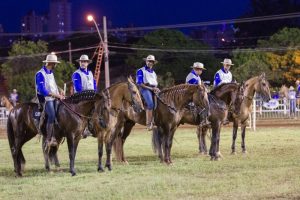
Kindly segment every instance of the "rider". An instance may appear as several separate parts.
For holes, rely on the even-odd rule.
[[[187,75],[186,79],[186,83],[188,84],[201,85],[201,80],[200,75],[202,74],[203,70],[207,70],[204,67],[203,63],[197,62],[196,61],[193,65],[192,67],[191,65],[192,71]],[[201,126],[209,125],[210,123],[208,119],[209,112],[206,112],[205,118],[203,122],[201,122]]]
[[[74,87],[74,92],[76,93],[81,92],[87,90],[92,90],[96,91],[96,81],[93,76],[92,72],[89,70],[88,69],[88,65],[92,62],[88,57],[87,55],[81,55],[81,57],[76,61],[80,63],[80,65],[79,69],[74,72],[72,76],[72,79]]]
[[[214,77],[214,87],[216,87],[221,84],[224,83],[228,83],[232,82],[232,75],[230,71],[229,71],[231,66],[233,65],[231,59],[225,58],[223,62],[220,62],[224,65],[223,66],[220,70],[218,70]],[[225,125],[229,123],[229,120],[226,118],[223,122],[224,126]]]
[[[225,58],[223,62],[220,63],[223,63],[223,67],[218,71],[217,72],[214,77],[214,87],[215,87],[223,83],[228,83],[232,82],[232,75],[230,71],[229,71],[231,66],[233,65],[231,59]]]
[[[153,69],[154,64],[158,63],[153,55],[148,55],[147,58],[144,58],[145,62],[146,60],[146,65],[139,69],[136,74],[136,81],[137,83],[140,87],[140,91],[146,103],[146,125],[149,132],[153,129],[153,112],[154,108],[153,93],[157,94],[161,91],[157,88],[158,85],[157,76]]]
[[[72,80],[74,88],[74,92],[76,93],[81,92],[87,90],[92,90],[96,91],[97,90],[96,81],[93,76],[92,72],[89,70],[88,69],[88,65],[92,62],[88,57],[87,55],[81,55],[81,57],[77,60],[75,61],[79,62],[80,66],[79,69],[74,72],[72,76]],[[82,134],[83,138],[85,138],[90,135],[92,135],[89,131],[89,130],[87,127]],[[90,121],[89,124],[91,127]]]
[[[46,64],[36,73],[35,77],[36,89],[38,98],[41,104],[45,102],[45,112],[48,116],[46,129],[47,135],[47,145],[50,146],[57,146],[57,142],[54,133],[55,110],[55,103],[56,105],[55,99],[62,99],[65,97],[64,96],[60,94],[57,86],[55,80],[52,70],[55,68],[58,63],[61,63],[57,60],[57,56],[53,53],[47,55],[46,60],[42,62]]]

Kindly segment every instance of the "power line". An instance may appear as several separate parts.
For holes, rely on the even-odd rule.
[[[106,30],[109,32],[122,32],[143,31],[149,30],[166,29],[187,28],[194,27],[209,26],[222,24],[239,23],[244,23],[255,22],[266,21],[284,19],[299,18],[300,16],[300,12],[293,12],[295,13],[290,13],[274,15],[269,15],[256,17],[252,17],[236,19],[220,20],[204,22],[187,23],[170,25],[149,26],[145,27],[122,28],[116,28]],[[91,30],[87,31],[75,31],[57,32],[53,32],[25,33],[1,33],[0,36],[21,36],[38,35],[42,36],[51,35],[67,35],[85,33],[92,33],[97,32],[94,30]]]

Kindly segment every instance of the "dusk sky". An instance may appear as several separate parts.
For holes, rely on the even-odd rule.
[[[73,29],[79,28],[80,24],[84,23],[85,15],[90,12],[96,14],[98,18],[105,14],[108,20],[112,22],[113,27],[123,27],[129,24],[133,24],[136,26],[141,26],[164,25],[182,23],[200,22],[205,21],[228,19],[236,18],[242,15],[245,11],[249,9],[249,0],[198,0],[172,1],[154,0],[150,1],[126,0],[72,0]],[[35,10],[39,14],[47,13],[49,5],[49,0],[29,0],[25,1],[21,0],[0,1],[1,12],[0,15],[0,24],[2,24],[5,32],[20,32],[20,23],[22,17],[30,10]]]

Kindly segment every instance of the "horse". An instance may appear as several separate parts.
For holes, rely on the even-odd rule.
[[[13,105],[12,104],[6,96],[2,96],[1,99],[1,106],[7,107],[5,108],[9,111],[11,111],[13,109]]]
[[[211,123],[212,134],[211,141],[211,147],[209,153],[212,160],[218,160],[221,155],[219,151],[220,132],[222,123],[226,120],[229,109],[230,110],[235,113],[238,113],[239,105],[241,101],[241,96],[242,88],[240,84],[234,83],[226,83],[220,85],[212,90],[208,95],[209,103],[210,101],[210,113],[209,120]],[[199,150],[200,154],[207,154],[207,149],[205,139],[206,134],[207,136],[208,127],[203,127],[199,126],[201,119],[197,112],[190,109],[186,109],[183,117],[181,121],[182,124],[186,123],[197,126],[197,136],[199,144]]]
[[[144,108],[140,93],[132,78],[128,78],[128,82],[122,82],[111,85],[109,88],[105,89],[108,94],[109,92],[109,97],[111,101],[111,105],[109,111],[109,119],[106,128],[100,127],[98,123],[94,123],[94,128],[96,133],[102,133],[94,135],[98,140],[98,171],[103,172],[106,166],[110,172],[112,169],[111,159],[112,143],[115,137],[114,133],[120,131],[124,122],[119,119],[122,119],[123,113],[127,109],[132,109],[135,113],[140,113]],[[104,168],[102,164],[103,148],[104,142],[106,149],[106,163]],[[126,109],[124,106],[125,103],[128,107]]]
[[[102,111],[107,109],[108,105],[106,95],[97,93],[93,91],[85,91],[74,95],[66,99],[59,102],[56,115],[57,115],[57,124],[55,124],[55,136],[58,142],[62,141],[62,137],[66,137],[68,145],[70,162],[70,172],[72,176],[76,175],[74,167],[74,162],[77,146],[88,120],[88,116],[92,111],[95,106],[95,102],[103,106],[97,108],[102,110],[96,110],[98,117],[98,123],[104,124],[105,122],[101,115]],[[28,141],[38,134],[38,123],[36,123],[34,115],[38,109],[38,104],[30,102],[17,105],[17,106],[12,109],[9,115],[7,123],[7,133],[16,175],[18,177],[22,176],[22,172],[26,163],[22,150],[22,146]],[[59,165],[56,153],[58,146],[54,149],[50,149],[48,153],[45,150],[46,143],[45,130],[43,126],[42,131],[44,136],[42,144],[45,162],[45,166],[47,170],[50,170],[49,165],[49,154],[52,153],[56,159],[56,165]]]
[[[263,101],[269,101],[271,98],[270,89],[270,85],[265,76],[265,73],[262,73],[261,75],[253,77],[247,80],[243,85],[243,98],[241,104],[240,103],[239,113],[235,114],[230,113],[229,116],[229,121],[233,122],[233,133],[231,149],[233,155],[236,154],[235,143],[235,142],[237,135],[238,125],[240,122],[241,126],[241,131],[242,141],[241,145],[242,151],[243,153],[247,153],[245,143],[245,133],[246,129],[247,121],[251,112],[251,107],[253,100],[253,99],[255,92],[259,94],[262,97]]]
[[[152,142],[154,152],[158,154],[161,162],[165,162],[167,164],[171,164],[171,150],[173,138],[175,132],[183,116],[184,112],[184,108],[189,102],[193,101],[195,105],[197,105],[202,108],[208,108],[208,102],[206,90],[204,86],[196,85],[181,84],[165,89],[160,92],[158,96],[157,107],[154,112],[155,126],[157,126],[153,129]],[[117,132],[115,134],[116,139],[113,144],[113,145],[117,160],[121,160],[122,162],[127,163],[125,159],[123,147],[127,137],[130,133],[135,123],[146,125],[146,117],[145,112],[139,113],[134,112],[128,105],[124,105],[125,109],[123,113],[123,118],[119,120],[125,121],[121,124],[123,127],[123,131]],[[164,156],[161,154],[164,153]]]

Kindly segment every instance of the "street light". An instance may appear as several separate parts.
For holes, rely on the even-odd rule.
[[[106,16],[103,16],[103,26],[104,38],[104,42],[101,35],[97,24],[93,16],[92,15],[88,15],[87,18],[88,21],[93,21],[99,36],[101,43],[103,43],[104,50],[104,54],[105,70],[105,85],[107,89],[110,85],[109,67],[108,47],[107,33],[107,29]]]

